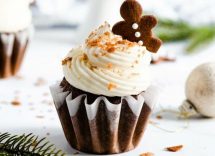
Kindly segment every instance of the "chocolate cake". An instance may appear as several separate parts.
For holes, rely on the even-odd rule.
[[[70,117],[69,113],[68,106],[65,100],[62,106],[57,109],[58,114],[67,140],[73,148],[84,152],[102,154],[119,153],[129,151],[137,146],[144,132],[149,116],[151,112],[151,108],[147,104],[143,104],[140,115],[136,116],[132,111],[125,99],[122,100],[122,104],[119,122],[117,129],[111,129],[112,121],[109,119],[115,119],[116,113],[109,111],[103,101],[100,102],[95,119],[91,120],[88,119],[85,105],[84,101],[86,97],[82,97],[79,108],[75,116]],[[97,95],[85,92],[72,86],[71,86],[64,78],[60,84],[64,92],[72,93],[72,99],[74,99],[81,95],[85,94],[87,98],[89,104],[93,103],[100,95]],[[119,105],[122,98],[120,97],[106,97],[112,104]],[[132,97],[137,98],[137,95]]]
[[[158,102],[158,98],[159,92],[157,88],[151,85],[151,76],[149,67],[151,60],[151,53],[146,49],[150,49],[155,53],[160,45],[160,41],[150,35],[146,38],[141,38],[140,42],[134,42],[137,40],[129,40],[137,34],[140,38],[141,34],[150,33],[152,26],[149,22],[154,21],[155,18],[151,16],[143,21],[148,23],[147,28],[151,27],[145,31],[144,27],[136,20],[134,26],[127,24],[123,26],[131,26],[127,29],[131,36],[125,38],[124,34],[115,35],[107,21],[88,36],[84,44],[71,50],[62,61],[64,79],[60,82],[50,87],[51,92],[65,135],[67,140],[72,147],[83,152],[99,154],[112,154],[125,152],[133,149],[137,146],[141,139],[145,130],[149,117],[154,105]],[[123,4],[129,8],[131,12],[126,12],[126,16],[131,14],[135,9],[138,3],[134,0],[126,0]],[[117,24],[117,32],[121,30],[121,26]],[[157,44],[152,45],[155,40]],[[148,44],[139,44],[143,42]],[[140,26],[140,29],[136,29]]]

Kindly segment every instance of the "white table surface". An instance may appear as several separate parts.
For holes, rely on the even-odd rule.
[[[42,137],[46,137],[59,148],[71,155],[77,151],[70,148],[66,141],[54,106],[49,91],[49,85],[57,81],[62,79],[61,60],[72,47],[74,47],[72,37],[72,32],[66,30],[64,33],[58,32],[50,32],[38,31],[35,35],[28,50],[22,69],[19,74],[21,76],[4,80],[0,80],[0,132],[9,132],[14,134],[33,133]],[[156,117],[156,113],[149,119],[159,127],[165,129],[165,131],[158,128],[150,123],[140,144],[135,150],[119,155],[127,156],[131,155],[134,156],[146,152],[152,152],[157,156],[189,156],[193,155],[198,156],[210,156],[214,155],[215,135],[215,119],[196,118],[187,120],[178,118],[176,113],[162,113],[163,118],[159,120]],[[160,108],[176,110],[184,99],[184,85],[186,78],[191,70],[197,65],[203,62],[215,60],[215,44],[208,47],[202,52],[189,56],[183,54],[183,43],[175,43],[164,46],[170,51],[175,52],[179,55],[176,62],[172,63],[164,63],[157,65],[151,67],[155,77],[154,82],[162,88],[161,100],[155,112],[162,109]],[[170,146],[178,145],[181,144],[185,147],[179,152],[173,153],[165,151],[164,148]],[[10,102],[17,98],[21,102],[21,106],[13,106]],[[38,78],[44,79],[47,82],[40,86],[35,85]]]

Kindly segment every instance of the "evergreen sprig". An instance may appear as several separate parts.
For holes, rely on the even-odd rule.
[[[160,19],[159,22],[159,24],[155,31],[158,36],[165,42],[169,42],[176,41],[186,40],[188,41],[188,45],[186,49],[188,53],[190,53],[194,51],[203,45],[205,45],[212,42],[214,40],[215,36],[215,24],[207,25],[205,25],[193,26],[184,21],[176,21],[168,19]]]
[[[190,52],[192,52],[199,47],[202,46],[206,45],[210,43],[214,40],[215,36],[215,25],[213,26],[202,26],[197,28],[193,30],[193,32],[190,37],[190,41],[187,47],[187,51]]]
[[[157,35],[165,42],[168,42],[182,40],[187,39],[187,37],[191,35],[192,31],[192,27],[185,22],[181,21],[175,21],[167,19],[160,19],[159,22],[159,24],[156,30]]]
[[[54,146],[54,145],[49,143],[45,138],[39,139],[39,137],[37,136],[35,136],[31,133],[26,135],[24,134],[20,136],[16,135],[12,135],[8,133],[0,133],[0,156],[62,156],[66,155],[60,150],[57,150]]]

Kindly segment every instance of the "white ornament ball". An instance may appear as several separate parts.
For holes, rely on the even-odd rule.
[[[185,91],[187,99],[184,103],[180,108],[181,111],[189,116],[191,116],[195,114],[195,112],[207,117],[215,117],[215,62],[209,62],[211,63],[206,63],[199,66],[192,71],[188,78],[186,83],[186,87]]]

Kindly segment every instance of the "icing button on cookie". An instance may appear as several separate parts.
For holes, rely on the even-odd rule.
[[[135,32],[135,37],[139,38],[141,35],[141,33],[139,32]]]
[[[138,29],[139,25],[136,23],[135,22],[132,26],[132,27],[134,30]]]
[[[143,41],[140,40],[138,43],[141,47],[143,45]]]

